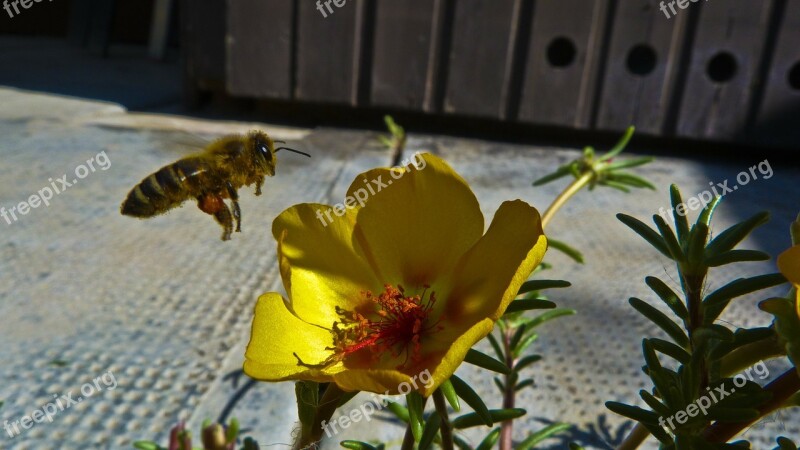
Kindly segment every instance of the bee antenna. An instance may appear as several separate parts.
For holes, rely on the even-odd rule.
[[[280,147],[275,149],[275,152],[278,152],[280,150],[287,150],[296,153],[301,154],[305,156],[310,158],[311,156],[310,154],[300,151],[291,148],[285,147]]]
[[[279,140],[275,140],[272,142],[276,143],[285,144],[285,141]]]

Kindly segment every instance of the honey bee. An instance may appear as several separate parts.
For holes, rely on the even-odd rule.
[[[121,206],[121,214],[134,217],[147,218],[162,214],[193,198],[197,200],[199,209],[215,218],[223,229],[221,240],[230,240],[234,220],[236,225],[235,232],[241,232],[241,212],[238,200],[238,188],[255,184],[255,195],[259,195],[266,176],[273,176],[275,172],[277,151],[286,150],[310,157],[309,154],[285,147],[275,148],[275,143],[285,143],[281,141],[273,141],[265,132],[254,130],[245,135],[228,135],[213,141],[199,153],[185,157],[160,169],[145,178],[131,190]],[[230,198],[232,210],[224,203],[226,198]]]

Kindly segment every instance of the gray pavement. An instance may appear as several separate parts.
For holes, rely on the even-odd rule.
[[[122,449],[138,439],[165,439],[172,423],[187,419],[196,431],[204,417],[217,418],[227,407],[262,444],[288,444],[296,416],[292,383],[257,384],[234,403],[230,401],[248,380],[238,377],[255,299],[266,290],[281,290],[270,227],[272,219],[289,205],[307,201],[340,202],[353,176],[371,167],[389,165],[392,157],[376,143],[375,133],[340,129],[297,129],[264,124],[209,122],[177,117],[130,113],[115,104],[0,88],[0,206],[10,208],[67,174],[70,182],[76,168],[104,151],[111,165],[96,170],[9,225],[0,217],[0,395],[0,421],[12,421],[69,392],[86,398],[17,436],[0,435],[0,449]],[[613,448],[629,425],[602,406],[607,399],[639,404],[637,390],[650,387],[641,372],[641,338],[659,333],[627,305],[628,297],[653,298],[643,281],[646,274],[675,279],[675,268],[615,219],[617,211],[644,218],[668,206],[667,184],[677,181],[687,197],[735,175],[766,158],[755,154],[751,161],[724,161],[713,165],[685,159],[663,158],[641,170],[660,190],[627,195],[609,189],[580,193],[551,223],[548,233],[581,249],[588,263],[581,267],[552,251],[546,259],[556,266],[548,276],[571,280],[573,287],[550,295],[561,306],[577,309],[579,315],[546,325],[534,350],[545,358],[530,370],[538,386],[522,392],[517,402],[530,413],[515,428],[516,439],[552,420],[576,424],[569,437],[593,448]],[[191,205],[145,222],[121,216],[117,208],[129,189],[144,176],[184,154],[178,143],[188,134],[218,134],[257,127],[314,155],[312,160],[281,154],[276,177],[268,179],[261,197],[242,191],[243,229],[231,242],[220,242],[218,225]],[[441,154],[474,187],[488,223],[502,200],[520,198],[544,210],[564,183],[533,189],[530,182],[578,155],[578,149],[541,147],[416,134],[411,130],[407,153],[423,150]],[[746,245],[775,253],[789,245],[786,229],[800,208],[797,168],[771,166],[773,177],[753,181],[727,196],[716,217],[716,231],[764,208],[773,211],[772,222],[757,231]],[[336,440],[381,438],[397,448],[403,430],[380,413],[370,422],[362,421],[336,436]],[[766,421],[746,434],[759,449],[773,448],[762,436],[786,435],[800,441],[800,414],[794,412]],[[740,326],[766,325],[771,319],[754,308],[757,297],[738,299],[724,320]],[[470,381],[492,408],[501,401],[488,377],[465,365],[457,372]],[[735,277],[774,270],[774,262],[756,263],[715,272],[709,290]],[[566,449],[565,441],[553,438],[544,448]],[[772,377],[787,366],[785,360],[769,365]],[[475,443],[486,430],[473,430],[464,437]],[[92,396],[79,391],[88,382]]]

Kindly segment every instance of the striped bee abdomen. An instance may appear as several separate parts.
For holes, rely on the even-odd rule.
[[[149,217],[163,213],[178,206],[186,200],[197,195],[197,188],[203,184],[201,179],[205,170],[203,161],[198,158],[188,158],[164,167],[147,177],[131,190],[122,205],[121,210],[122,214],[137,217]]]

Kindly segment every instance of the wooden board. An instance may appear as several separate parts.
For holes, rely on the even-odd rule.
[[[506,94],[512,68],[515,38],[514,31],[519,20],[518,13],[522,0],[460,0],[456,2],[452,34],[452,45],[450,50],[447,71],[447,81],[444,102],[444,112],[497,118],[505,116]]]
[[[558,125],[585,128],[590,127],[598,83],[600,79],[599,72],[603,40],[608,14],[608,0],[599,0],[588,2],[583,0],[536,1],[533,19],[533,23],[519,115],[520,121],[538,124]]]
[[[344,6],[338,7],[331,3],[332,13],[324,9],[326,16],[321,13],[313,1],[303,1],[299,3],[298,20],[297,65],[295,95],[297,99],[314,102],[349,104],[357,105],[361,65],[360,32],[364,24],[358,14],[364,9],[363,0],[339,0]]]
[[[224,80],[225,74],[225,55],[226,17],[227,11],[226,0],[182,0],[180,10],[183,17],[181,29],[184,38],[185,66],[186,74],[188,82],[194,84],[188,89],[195,89],[198,83],[202,84],[212,81],[216,82]]]
[[[434,83],[435,29],[437,4],[443,0],[406,0],[400,1],[378,2],[376,6],[376,20],[370,97],[372,105],[418,110],[422,110],[427,96],[432,95],[428,88]]]
[[[666,14],[651,0],[619,0],[615,13],[595,127],[602,130],[621,131],[634,124],[639,132],[659,135],[664,131],[670,111],[675,107],[676,82],[685,41],[688,36],[688,24],[691,11],[680,11],[674,17],[668,9]]]
[[[769,0],[754,2],[750,0],[727,0],[697,3],[691,6],[701,8],[691,55],[691,59],[677,123],[677,135],[685,137],[727,140],[734,139],[746,129],[748,116],[754,97],[758,72],[764,52],[764,46],[770,20],[773,2]]]
[[[792,146],[796,147],[800,139],[800,44],[800,2],[792,1],[787,3],[782,15],[782,22],[766,84],[763,99],[758,110],[751,138],[757,144]]]
[[[295,2],[283,0],[240,0],[229,3],[227,21],[227,74],[226,78],[227,88],[231,94],[250,97],[287,99],[291,97],[293,60],[292,54],[295,10]]]

